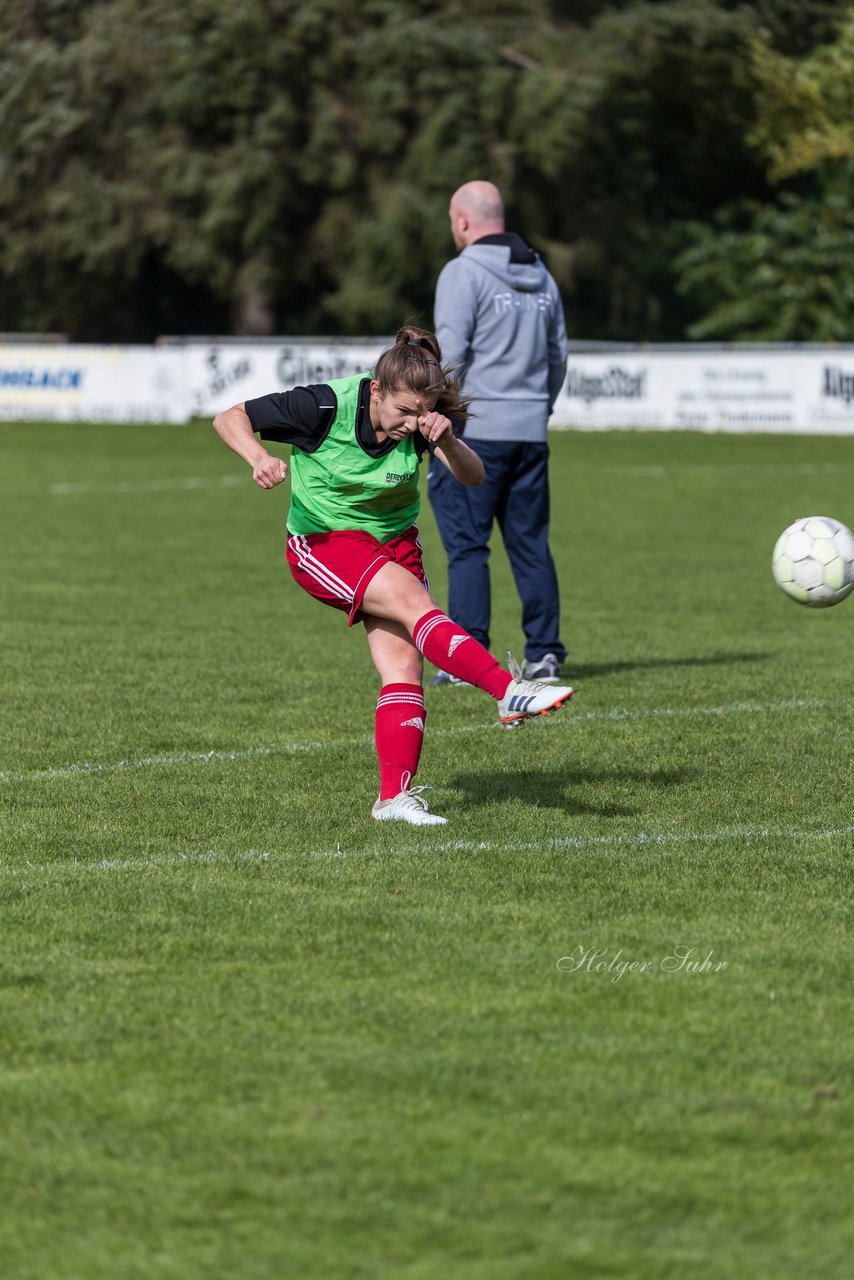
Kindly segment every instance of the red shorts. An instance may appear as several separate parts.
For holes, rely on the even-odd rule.
[[[286,558],[295,581],[310,595],[323,603],[347,612],[349,626],[363,619],[361,604],[370,581],[386,563],[397,563],[410,572],[429,590],[422,562],[422,552],[417,526],[413,526],[387,543],[381,543],[369,533],[357,530],[336,531],[314,534],[288,534]]]

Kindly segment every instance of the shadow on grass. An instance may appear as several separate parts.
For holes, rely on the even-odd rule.
[[[679,658],[640,658],[633,660],[574,665],[568,662],[562,670],[566,672],[566,678],[580,684],[582,680],[621,673],[625,671],[699,667],[719,665],[742,664],[767,661],[774,656],[764,652],[725,654]]]
[[[536,807],[558,809],[569,815],[587,814],[610,817],[630,817],[637,813],[637,809],[607,798],[598,803],[582,800],[573,793],[573,789],[594,787],[606,791],[610,787],[624,789],[632,784],[638,784],[642,787],[666,788],[692,782],[700,775],[697,769],[649,770],[618,770],[570,769],[559,774],[528,770],[518,770],[509,775],[496,775],[492,773],[461,773],[447,779],[448,786],[466,793],[468,803],[474,806],[484,806],[517,801]]]

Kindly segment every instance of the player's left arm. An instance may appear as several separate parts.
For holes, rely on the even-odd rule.
[[[454,434],[450,419],[435,411],[418,418],[418,427],[421,434],[427,442],[430,451],[454,476],[459,482],[468,486],[476,486],[481,484],[485,475],[483,464],[478,455],[459,437]]]

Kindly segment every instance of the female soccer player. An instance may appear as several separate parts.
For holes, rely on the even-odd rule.
[[[448,820],[430,812],[420,787],[412,788],[420,757],[426,717],[422,687],[423,655],[439,668],[495,697],[501,722],[509,726],[557,709],[572,696],[573,689],[523,679],[512,657],[507,671],[478,642],[449,619],[429,594],[415,519],[419,511],[418,466],[426,450],[463,484],[480,485],[485,471],[479,458],[452,430],[451,418],[466,417],[459,385],[442,367],[440,347],[433,333],[405,326],[378,360],[374,372],[259,397],[217,414],[213,425],[225,443],[251,466],[254,483],[267,490],[286,479],[288,463],[265,449],[256,438],[291,444],[291,491],[286,558],[296,582],[315,599],[347,613],[349,626],[361,621],[381,683],[375,721],[375,741],[380,771],[380,792],[371,817],[420,825],[444,823]]]

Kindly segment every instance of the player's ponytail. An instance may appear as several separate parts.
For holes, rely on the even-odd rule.
[[[441,351],[437,338],[432,332],[411,326],[403,326],[396,335],[395,343],[380,356],[375,366],[375,376],[384,392],[410,391],[418,395],[437,396],[435,409],[446,416],[461,422],[466,419],[468,403],[463,397],[459,381],[453,377],[453,368],[441,366]]]

